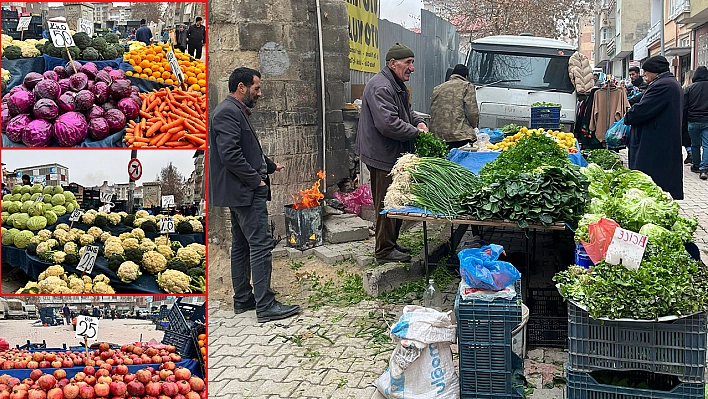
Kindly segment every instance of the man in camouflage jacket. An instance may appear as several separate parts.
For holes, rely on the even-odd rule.
[[[437,137],[445,141],[450,149],[460,147],[467,143],[476,141],[476,134],[474,129],[478,127],[479,115],[475,88],[473,84],[467,80],[468,70],[465,65],[457,64],[454,69],[448,81],[435,87],[432,94],[430,131]]]

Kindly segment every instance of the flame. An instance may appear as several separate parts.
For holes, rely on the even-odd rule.
[[[292,206],[294,210],[299,210],[303,209],[312,208],[320,205],[320,200],[324,198],[324,195],[320,192],[319,188],[321,183],[321,180],[325,178],[324,172],[321,170],[317,172],[318,180],[314,183],[310,189],[304,190],[300,190],[297,195],[292,195],[294,202]]]

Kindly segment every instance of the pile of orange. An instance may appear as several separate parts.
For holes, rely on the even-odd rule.
[[[135,49],[124,54],[124,60],[132,65],[136,72],[125,72],[129,76],[133,76],[156,81],[177,86],[178,82],[170,67],[166,56],[170,49],[170,46],[155,45]],[[176,58],[184,76],[186,85],[196,91],[206,92],[206,65],[199,60],[192,60],[190,56],[174,49]]]
[[[201,334],[199,335],[198,336],[198,341],[199,349],[203,356],[206,356],[206,334]]]

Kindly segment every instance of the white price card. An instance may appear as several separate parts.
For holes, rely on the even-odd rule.
[[[160,220],[160,232],[161,234],[174,233],[174,221],[173,217],[166,217],[161,219]]]
[[[173,73],[177,78],[178,79],[178,83],[181,85],[184,80],[184,76],[183,75],[177,59],[174,53],[174,50],[171,50],[171,51],[167,53],[167,59],[169,63],[171,69]]]
[[[162,208],[166,208],[175,206],[174,195],[168,195],[166,196],[162,196],[161,200],[162,206]]]
[[[45,195],[39,195],[36,199],[35,201],[36,203],[43,202],[45,197],[43,196]]]
[[[77,32],[84,32],[91,36],[93,35],[93,22],[82,18],[78,18],[77,23]]]
[[[111,201],[113,194],[112,192],[103,191],[101,192],[100,193],[100,201],[104,203],[108,203],[111,202]]]
[[[69,29],[68,25],[64,22],[56,22],[48,21],[49,31],[52,41],[56,47],[70,47],[75,45],[74,41]]]
[[[615,230],[613,238],[608,248],[605,259],[606,262],[615,265],[621,264],[631,270],[638,270],[645,251],[648,239],[647,236],[617,227]]]
[[[100,207],[99,208],[98,212],[109,213],[112,206],[111,203],[108,203]]]
[[[28,28],[30,24],[32,16],[21,16],[19,20],[16,31],[26,31]]]
[[[74,209],[71,214],[69,218],[69,221],[74,222],[78,222],[80,219],[83,212],[81,209]]]
[[[98,318],[89,316],[79,315],[77,317],[75,335],[76,338],[82,340],[86,338],[93,341],[97,341],[98,327],[99,322]]]
[[[85,247],[86,248],[76,268],[77,270],[90,274],[94,266],[99,251],[99,247],[94,245],[90,245]]]

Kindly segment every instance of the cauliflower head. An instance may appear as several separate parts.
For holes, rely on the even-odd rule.
[[[95,238],[93,235],[89,234],[84,234],[79,239],[81,246],[85,246],[93,244],[95,242]]]
[[[40,293],[46,294],[50,294],[57,293],[58,287],[67,287],[68,289],[66,282],[60,278],[52,275],[47,277],[44,279],[38,282],[39,289]]]
[[[160,252],[151,251],[147,252],[143,255],[143,266],[148,273],[154,275],[159,273],[165,270],[167,265],[167,260]]]
[[[55,265],[48,267],[43,273],[45,274],[45,278],[52,276],[61,278],[65,278],[65,272],[64,268],[60,265]]]
[[[50,244],[46,241],[44,242],[42,242],[37,245],[36,252],[39,255],[41,255],[45,253],[46,252],[51,250],[51,248]]]
[[[195,250],[200,256],[201,257],[205,257],[206,255],[206,246],[202,244],[195,243],[191,243],[186,246],[186,248],[191,248]]]
[[[138,249],[140,246],[139,241],[135,238],[127,238],[122,242],[122,246],[124,250],[128,250],[132,248],[134,248]]]
[[[87,233],[92,236],[96,239],[100,238],[103,233],[103,231],[101,228],[94,226],[92,226],[92,227],[88,229]]]
[[[176,256],[184,261],[190,268],[198,266],[201,264],[201,257],[197,251],[192,248],[185,247],[183,248],[178,248]]]
[[[104,274],[100,274],[95,277],[94,277],[93,281],[94,285],[99,282],[103,282],[107,284],[111,283],[110,282],[110,279]]]
[[[167,259],[171,259],[174,255],[174,253],[172,249],[169,245],[158,245],[156,248],[157,252],[161,254]]]
[[[51,238],[52,238],[52,232],[48,230],[44,229],[42,230],[41,230],[37,233],[37,237],[40,237],[42,241],[45,241]]]
[[[56,251],[53,256],[53,261],[58,264],[64,263],[65,261],[65,257],[68,254],[62,251]]]
[[[194,220],[190,220],[189,222],[192,227],[192,228],[195,233],[202,232],[204,231],[202,223],[201,223],[198,221]]]
[[[109,232],[103,232],[100,237],[99,236],[101,242],[105,243],[110,237],[112,237],[111,233]]]
[[[125,283],[130,283],[134,281],[142,275],[140,268],[138,265],[131,261],[126,261],[121,264],[117,272],[117,276]]]
[[[145,233],[142,229],[138,228],[134,228],[131,232],[132,237],[137,238],[135,239],[141,240],[145,238]]]
[[[62,223],[57,225],[55,231],[58,230],[56,229],[67,231],[67,233],[70,229],[69,225],[65,223]]]
[[[113,288],[108,284],[104,282],[100,281],[98,282],[93,284],[92,291],[93,293],[98,294],[114,294],[115,292]]]
[[[63,249],[66,254],[72,254],[76,255],[78,252],[78,247],[76,243],[72,242],[69,242],[64,245]]]
[[[104,256],[107,258],[114,254],[123,255],[125,251],[120,241],[113,241],[109,239],[109,240],[106,241],[104,249]]]
[[[84,280],[78,277],[72,277],[74,278],[69,278],[68,285],[68,286],[72,293],[76,294],[80,294],[84,293],[85,285]]]
[[[154,242],[148,238],[145,238],[141,241],[139,249],[144,252],[147,252],[155,250],[156,246]]]
[[[189,285],[191,280],[189,276],[182,272],[170,269],[165,271],[158,275],[158,284],[162,290],[168,293],[175,294],[190,293]]]
[[[164,236],[159,236],[154,239],[155,244],[159,246],[162,245],[164,245],[169,246],[170,244],[168,237]]]
[[[150,214],[146,211],[144,210],[140,210],[136,212],[136,218],[147,218],[149,215]]]
[[[115,213],[111,213],[107,215],[108,222],[112,225],[114,225],[114,226],[119,224],[121,220],[121,216],[119,214]]]

